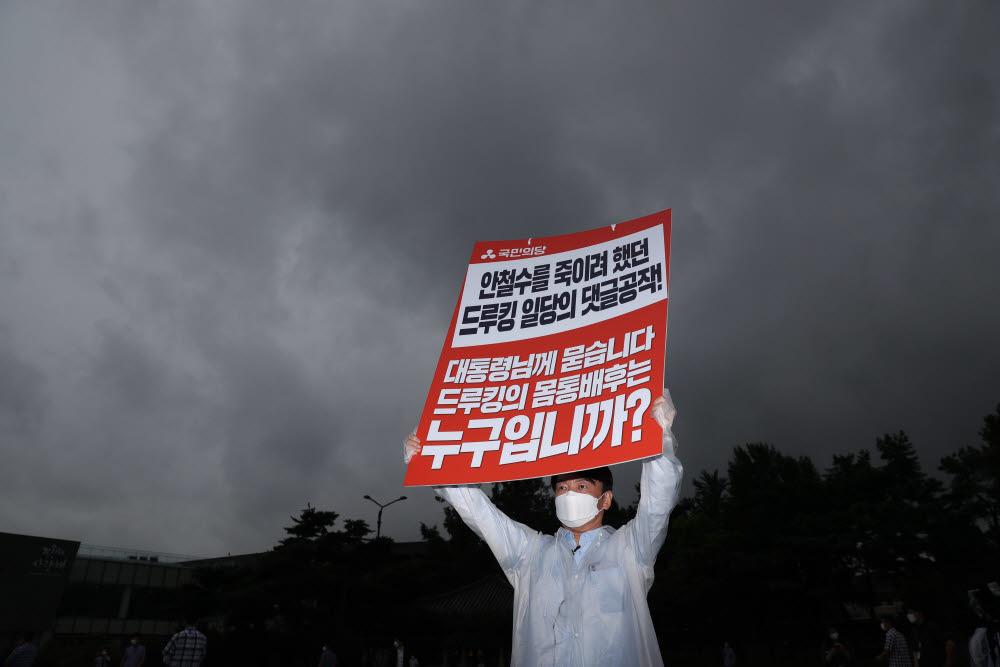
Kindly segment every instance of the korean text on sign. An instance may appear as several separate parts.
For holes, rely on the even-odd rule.
[[[406,485],[473,483],[517,479],[555,474],[638,459],[660,453],[660,430],[648,417],[649,407],[662,388],[668,295],[670,211],[666,211],[629,222],[564,236],[476,245],[417,432],[423,443],[421,454],[410,461]]]

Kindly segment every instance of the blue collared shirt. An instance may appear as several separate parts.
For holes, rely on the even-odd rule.
[[[574,534],[570,531],[563,529],[559,531],[563,536],[569,547],[573,552],[575,562],[579,564],[588,551],[590,546],[596,539],[601,528],[599,527],[580,534],[579,545],[580,549],[576,549],[577,545]]]

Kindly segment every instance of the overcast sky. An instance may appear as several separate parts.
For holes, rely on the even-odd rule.
[[[385,511],[383,532],[399,540],[419,539],[419,522],[440,523],[442,514],[429,489],[402,489],[401,440],[418,419],[474,241],[546,236],[588,229],[669,208],[674,210],[667,375],[679,412],[676,429],[689,480],[703,469],[724,469],[733,446],[761,440],[827,467],[832,454],[873,446],[878,435],[905,428],[929,469],[959,445],[976,444],[982,418],[1000,402],[1000,186],[1000,3],[939,1],[734,3],[366,1],[24,2],[0,1],[0,530],[203,556],[267,549],[306,502],[375,524],[376,507],[361,498],[410,498]],[[628,502],[639,464],[618,467],[620,496]]]

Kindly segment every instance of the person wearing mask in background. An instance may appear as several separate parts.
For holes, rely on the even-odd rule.
[[[140,642],[138,634],[134,634],[131,638],[129,646],[125,650],[124,654],[120,663],[120,667],[141,667],[145,663],[146,653],[146,649]]]
[[[618,530],[603,524],[604,511],[611,507],[613,478],[607,467],[553,476],[551,481],[555,496],[555,513],[562,526],[554,535],[544,535],[504,515],[477,486],[438,487],[435,491],[449,502],[469,527],[487,543],[514,589],[514,610],[511,666],[518,667],[549,665],[580,667],[614,666],[643,667],[663,665],[646,597],[654,577],[653,564],[666,536],[669,516],[678,501],[683,469],[675,454],[675,440],[670,429],[676,412],[666,393],[652,404],[652,417],[663,430],[661,454],[643,461],[639,502],[635,518]],[[404,445],[404,462],[420,452],[420,440],[412,433]]]
[[[880,623],[881,628],[885,635],[884,651],[876,656],[874,660],[881,661],[889,660],[889,667],[913,667],[911,652],[904,636],[896,627],[895,617],[889,615],[881,616]]]
[[[104,648],[96,655],[94,663],[94,667],[111,667],[112,661],[109,652],[108,648]]]
[[[330,648],[330,644],[328,643],[323,645],[318,667],[337,667],[337,656]]]
[[[829,626],[827,633],[827,637],[824,641],[821,651],[821,664],[828,667],[844,667],[852,664],[852,655],[850,650],[841,637],[838,629],[834,626]]]
[[[913,626],[911,648],[913,652],[915,666],[920,667],[952,667],[955,647],[955,643],[938,624],[926,618],[923,604],[911,604],[908,609],[907,619]]]

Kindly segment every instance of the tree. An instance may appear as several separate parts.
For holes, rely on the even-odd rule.
[[[876,446],[884,463],[880,470],[884,485],[891,499],[904,502],[921,504],[932,501],[941,488],[940,482],[930,478],[923,472],[918,456],[906,433],[902,430],[894,434],[886,434],[877,440]]]
[[[939,469],[951,475],[950,488],[946,498],[951,508],[972,520],[980,523],[987,537],[995,547],[1000,547],[1000,404],[995,411],[984,418],[984,425],[979,432],[984,444],[980,446],[967,446],[942,459]]]
[[[730,498],[728,517],[737,522],[750,539],[770,540],[775,534],[791,534],[806,527],[809,516],[820,505],[821,479],[811,460],[806,457],[796,458],[782,454],[772,445],[765,443],[750,443],[734,449],[728,468],[728,490]]]
[[[433,545],[440,545],[445,542],[436,524],[429,526],[423,522],[420,522],[421,541],[427,542]]]
[[[286,546],[292,544],[317,540],[327,535],[339,516],[338,512],[328,511],[320,511],[307,502],[307,507],[302,510],[299,517],[290,517],[294,525],[283,528],[290,536],[280,541],[281,545]]]
[[[729,482],[725,477],[721,477],[718,470],[714,470],[711,474],[703,470],[694,481],[695,494],[692,505],[694,511],[703,513],[709,518],[714,520],[719,518],[723,510],[724,504],[728,498],[728,493]]]

